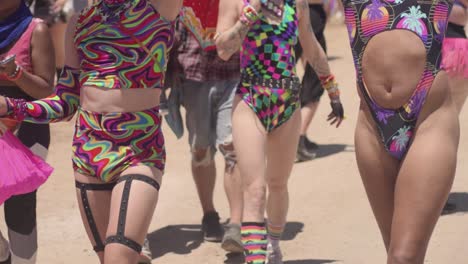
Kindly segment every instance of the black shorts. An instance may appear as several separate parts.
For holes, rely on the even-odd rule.
[[[314,102],[318,102],[323,94],[324,90],[320,82],[319,78],[315,72],[308,63],[305,68],[304,76],[302,82],[302,87],[300,97],[302,107],[309,103]],[[309,4],[310,16],[310,21],[314,31],[315,36],[326,53],[326,49],[327,51],[324,32],[327,20],[326,12],[321,4]],[[296,58],[299,59],[302,55],[303,51],[299,42],[295,48]]]
[[[446,37],[449,38],[467,38],[466,33],[464,29],[464,26],[448,22],[448,24],[446,32]]]

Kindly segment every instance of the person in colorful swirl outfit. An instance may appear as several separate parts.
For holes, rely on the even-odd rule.
[[[0,115],[18,120],[35,123],[47,123],[68,120],[77,112],[76,127],[73,139],[73,165],[80,210],[87,233],[102,263],[136,263],[156,205],[165,163],[164,139],[161,132],[158,106],[165,73],[168,52],[172,46],[174,34],[174,21],[180,10],[183,0],[102,0],[72,18],[68,27],[65,42],[68,49],[65,66],[57,83],[54,94],[44,99],[29,102],[19,99],[0,97]],[[22,68],[16,69],[21,75]]]
[[[452,6],[451,0],[436,0],[432,1],[410,0],[399,1],[387,0],[343,0],[345,15],[356,72],[358,90],[361,100],[355,135],[355,145],[358,168],[386,248],[388,264],[423,264],[428,244],[453,182],[459,139],[459,124],[456,109],[449,90],[447,74],[440,67],[442,46],[446,30],[448,16]]]
[[[288,208],[288,192],[287,183],[295,159],[301,119],[299,97],[300,83],[294,68],[296,63],[294,49],[299,37],[308,61],[319,75],[323,85],[328,92],[331,100],[332,111],[328,118],[337,126],[341,124],[344,112],[339,95],[339,90],[333,76],[330,71],[325,53],[316,39],[310,24],[308,4],[306,0],[279,0],[269,1],[251,0],[249,4],[246,0],[221,0],[220,5],[216,42],[219,56],[226,60],[241,48],[241,79],[234,102],[232,119],[234,146],[238,153],[238,163],[244,188],[244,206],[243,221],[241,230],[246,262],[250,264],[264,263],[277,264],[282,263],[282,254],[278,243],[285,225]],[[265,208],[268,216],[268,224],[264,221]],[[268,197],[265,195],[268,188]]]

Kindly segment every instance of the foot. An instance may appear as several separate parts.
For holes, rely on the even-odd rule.
[[[151,264],[152,256],[152,254],[150,248],[149,241],[146,237],[143,245],[142,248],[138,262],[138,264]]]
[[[296,157],[296,161],[300,162],[314,159],[316,156],[316,151],[314,150],[309,150],[306,146],[306,137],[301,135],[298,145]]]
[[[8,241],[3,237],[1,233],[0,234],[0,262],[4,262],[8,260],[10,256],[10,249]]]
[[[281,250],[278,244],[277,245],[273,245],[270,241],[267,246],[267,259],[266,264],[283,264],[283,258]]]
[[[227,224],[226,227],[221,246],[225,251],[236,253],[242,253],[244,249],[242,244],[241,237],[241,227],[240,225],[232,224]]]
[[[309,152],[317,151],[319,149],[319,145],[316,143],[307,138],[307,136],[304,136],[305,140],[304,138],[304,144],[307,150],[311,151]]]
[[[204,216],[202,220],[202,229],[204,240],[210,242],[219,242],[222,240],[223,234],[223,229],[219,221],[220,220],[219,216],[217,212],[209,212],[204,214]]]

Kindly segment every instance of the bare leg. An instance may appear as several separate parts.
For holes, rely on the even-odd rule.
[[[240,173],[237,164],[237,159],[233,144],[229,144],[223,145],[218,148],[223,149],[226,165],[225,163],[224,180],[224,187],[228,201],[230,209],[230,223],[233,224],[240,225],[242,220],[243,200],[242,183]]]
[[[266,133],[262,125],[252,110],[236,95],[233,105],[233,114],[232,119],[234,146],[236,150],[239,169],[242,181],[244,193],[244,199],[243,222],[264,222],[266,192],[265,165],[265,159]]]
[[[157,203],[159,191],[159,185],[162,179],[162,172],[154,168],[143,166],[138,166],[127,169],[120,178],[112,193],[112,197],[106,243],[105,256],[105,264],[135,264],[139,257],[139,248],[143,243],[147,233]]]
[[[284,124],[269,134],[267,146],[267,162],[266,175],[268,187],[267,212],[269,222],[279,225],[284,226],[286,222],[286,217],[289,205],[288,181],[294,162],[295,156],[297,149],[297,143],[299,136],[299,131],[301,119],[301,111],[296,111],[290,119]]]
[[[468,95],[468,81],[467,79],[452,77],[454,78],[449,78],[449,85],[454,103],[457,110],[457,112],[459,115],[461,111]]]
[[[398,170],[398,162],[389,155],[384,148],[381,142],[373,120],[366,112],[367,106],[361,103],[355,134],[355,147],[357,163],[362,180],[372,209],[381,233],[385,246],[388,250],[390,243],[390,236],[393,213],[394,187]]]
[[[208,149],[203,149],[199,148],[192,151],[193,158],[192,163],[192,173],[195,184],[197,189],[203,212],[203,213],[214,212],[215,210],[213,200],[213,196],[216,179],[216,170],[215,163]]]
[[[406,157],[403,161],[396,181],[394,214],[392,222],[391,240],[388,257],[388,264],[424,264],[424,259],[430,238],[447,198],[453,182],[455,172],[457,151],[459,139],[459,125],[456,110],[449,93],[439,106],[436,99],[429,98],[426,102],[428,106],[436,108],[436,110],[424,108],[421,114],[420,123],[417,128],[413,142]],[[441,72],[434,82],[432,90],[437,90],[443,87],[448,89]]]
[[[314,101],[316,102],[311,102],[301,108],[301,115],[302,119],[300,129],[300,135],[306,135],[309,127],[318,107],[319,103],[319,101]]]
[[[88,236],[99,258],[100,263],[104,263],[104,245],[106,236],[106,232],[109,219],[109,209],[111,200],[112,188],[113,184],[106,184],[96,178],[85,176],[75,172],[75,179],[77,182],[78,187],[84,187],[82,188],[77,188],[77,198],[82,219]],[[107,186],[106,190],[96,190],[100,187],[104,188]],[[90,222],[89,214],[93,218]],[[85,212],[85,207],[89,211]],[[97,234],[93,233],[97,230]]]

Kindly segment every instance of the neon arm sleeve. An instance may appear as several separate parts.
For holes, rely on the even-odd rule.
[[[47,123],[58,122],[64,120],[70,120],[78,109],[80,98],[79,71],[80,70],[66,66],[65,65],[58,81],[53,94],[45,98],[29,102],[23,99],[6,98],[8,112],[6,117],[10,117],[19,121],[24,121],[34,123]]]

